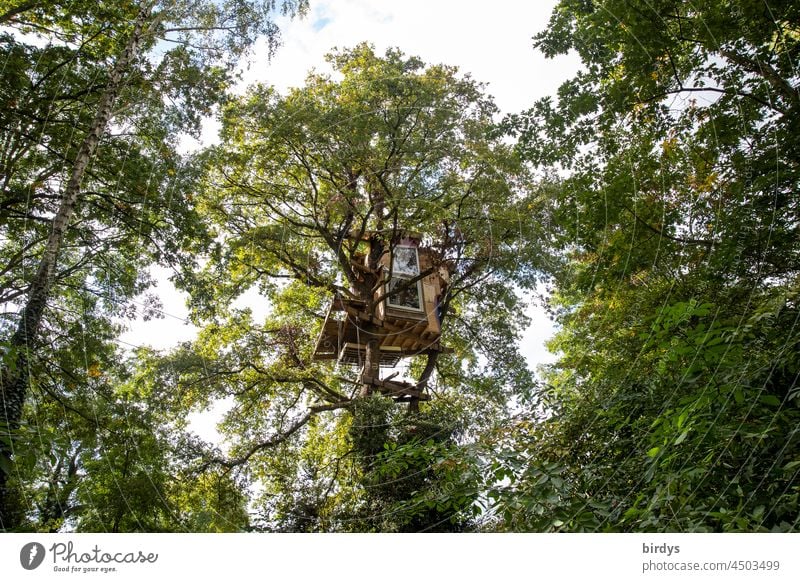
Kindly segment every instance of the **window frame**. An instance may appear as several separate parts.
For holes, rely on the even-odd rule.
[[[392,280],[398,283],[407,282],[414,278],[419,276],[420,270],[419,254],[417,246],[409,245],[396,245],[393,250],[393,254],[391,258],[391,278],[387,272],[387,278],[384,285],[386,296],[386,302],[387,308],[399,309],[417,313],[425,313],[425,308],[422,281],[418,279],[415,284],[411,286],[400,294],[394,294],[390,295]],[[395,268],[395,259],[399,253],[397,249],[402,249],[402,254],[413,250],[415,263],[413,269],[403,269],[398,272]],[[412,289],[416,289],[417,307],[396,303],[393,301],[400,298],[403,294],[411,292]]]

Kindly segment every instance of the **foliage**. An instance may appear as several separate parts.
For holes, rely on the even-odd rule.
[[[215,229],[218,242],[204,270],[182,282],[192,293],[193,318],[204,326],[195,344],[164,359],[165,371],[200,355],[192,372],[169,378],[172,394],[193,394],[195,405],[226,399],[234,403],[220,427],[233,444],[228,455],[207,459],[205,466],[224,466],[259,483],[264,492],[255,503],[256,528],[285,531],[409,531],[464,528],[471,515],[474,494],[446,500],[441,489],[461,476],[443,460],[453,456],[459,438],[473,438],[456,426],[493,422],[517,387],[530,388],[531,378],[515,342],[526,321],[512,285],[534,285],[533,266],[520,256],[518,216],[506,201],[517,199],[524,170],[492,121],[496,110],[476,82],[443,65],[428,65],[393,48],[380,57],[366,44],[327,57],[338,77],[312,72],[305,85],[282,96],[269,87],[255,86],[223,110],[222,144],[206,152],[208,172],[200,208]],[[374,281],[354,266],[364,249],[360,239],[371,237],[387,247],[406,231],[419,232],[450,277],[442,311],[443,341],[455,351],[452,357],[424,350],[399,371],[419,387],[433,389],[450,410],[447,420],[436,416],[437,404],[421,404],[419,412],[398,410],[389,398],[364,397],[363,385],[355,370],[312,361],[313,347],[330,301],[337,296],[371,300]],[[232,306],[239,296],[257,290],[271,307],[263,322]]]
[[[789,2],[645,2],[562,0],[534,45],[549,57],[575,50],[584,68],[550,97],[502,121],[482,85],[448,65],[429,65],[394,48],[381,55],[365,44],[329,54],[330,73],[310,72],[305,85],[282,94],[263,84],[229,95],[237,64],[262,34],[276,47],[275,9],[302,14],[306,2],[180,0],[150,4],[0,1],[0,42],[6,62],[0,73],[0,283],[3,405],[9,376],[25,378],[23,416],[7,412],[0,431],[3,522],[24,531],[797,531],[800,516],[798,198],[798,8]],[[374,255],[416,231],[448,284],[439,304],[444,351],[424,350],[404,362],[394,378],[432,398],[404,408],[373,390],[372,376],[312,360],[315,343],[332,300],[347,298],[373,308],[381,279]],[[124,317],[158,314],[148,267],[169,266],[189,299],[199,336],[164,353],[141,347],[126,358],[116,344]],[[32,343],[13,341],[68,187],[89,135],[100,131],[59,245],[42,324]],[[546,283],[549,309],[560,329],[549,345],[559,358],[534,377],[519,353],[520,332],[528,323],[520,297]],[[191,414],[225,405],[220,443],[210,444],[187,432]],[[180,153],[182,137],[199,135],[203,119],[217,112],[221,121],[221,143],[193,154]],[[116,70],[137,23],[144,26],[141,45],[123,71]],[[122,73],[110,117],[98,127],[116,72]],[[253,296],[267,306],[264,316],[239,306]]]
[[[555,231],[542,242],[551,253],[552,309],[562,329],[550,345],[560,359],[546,370],[548,414],[503,434],[506,452],[493,464],[498,528],[588,531],[785,531],[797,529],[798,359],[797,151],[798,94],[793,66],[797,53],[797,10],[787,3],[772,3],[768,13],[759,2],[592,3],[564,1],[555,10],[548,29],[536,36],[536,44],[549,57],[576,49],[585,69],[559,89],[558,104],[548,98],[506,123],[520,134],[519,148],[531,162],[565,172],[530,201]]]
[[[140,303],[147,318],[157,311],[158,301],[147,295],[142,303],[136,299],[152,285],[147,268],[154,262],[190,271],[196,262],[192,252],[207,245],[207,233],[191,203],[198,165],[178,152],[180,135],[199,133],[201,119],[223,100],[238,61],[260,34],[267,34],[273,47],[278,35],[270,15],[276,3],[233,0],[229,2],[100,3],[72,2],[0,2],[0,43],[5,57],[0,91],[2,124],[0,239],[0,297],[5,313],[0,325],[4,357],[0,374],[4,415],[0,456],[0,527],[26,527],[18,518],[23,514],[57,524],[65,515],[49,520],[50,509],[36,514],[31,496],[6,489],[7,478],[19,484],[31,477],[13,463],[12,450],[26,462],[36,450],[47,455],[48,443],[32,444],[39,428],[26,421],[34,404],[50,408],[36,391],[41,383],[49,387],[43,398],[52,398],[70,412],[105,407],[106,402],[93,403],[87,386],[102,375],[108,361],[119,357],[112,343],[121,329],[113,320],[134,316]],[[96,428],[67,411],[63,422],[50,419],[51,427],[65,425],[63,434],[75,434],[76,441],[58,445],[53,480],[63,471],[72,484],[95,459],[75,452],[96,447]],[[83,493],[74,487],[65,489],[58,502],[64,508]],[[304,11],[305,3],[284,2],[284,11]],[[13,495],[22,507],[10,508],[5,499]],[[154,527],[152,514],[138,521]],[[109,411],[121,415],[124,408],[112,407]],[[143,42],[133,43],[138,29]]]

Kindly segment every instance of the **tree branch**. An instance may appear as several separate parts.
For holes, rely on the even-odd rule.
[[[221,466],[229,470],[247,463],[255,454],[266,449],[272,448],[284,442],[308,423],[313,416],[321,412],[350,407],[355,403],[352,399],[340,402],[327,404],[312,405],[304,415],[298,419],[286,430],[268,439],[253,445],[241,456],[230,459],[217,457],[210,459],[201,465],[200,470],[201,472],[213,465]]]
[[[644,104],[659,100],[669,95],[674,95],[686,92],[709,92],[718,93],[726,95],[732,95],[750,99],[766,107],[782,114],[786,114],[786,110],[764,100],[752,94],[743,91],[726,89],[717,87],[686,87],[680,86],[678,89],[668,90],[650,97],[639,102],[639,103]]]
[[[632,215],[637,221],[650,230],[658,235],[678,243],[687,244],[699,245],[711,247],[714,244],[712,240],[702,239],[688,239],[672,236],[653,226],[641,218],[631,209],[625,206],[622,208]]]
[[[0,16],[0,25],[10,21],[17,15],[37,7],[41,2],[38,0],[33,0],[28,2],[25,2],[15,7],[8,10]]]
[[[797,88],[794,87],[785,79],[768,63],[758,60],[753,60],[746,57],[731,50],[721,50],[720,54],[730,61],[740,66],[745,70],[751,73],[758,75],[768,81],[771,86],[788,100],[796,106],[800,102],[800,95]],[[780,111],[776,106],[771,107]]]

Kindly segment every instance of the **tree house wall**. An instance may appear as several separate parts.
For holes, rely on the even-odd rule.
[[[440,324],[437,309],[443,290],[442,275],[438,268],[415,284],[420,297],[420,310],[399,307],[392,304],[392,298],[382,301],[378,307],[378,317],[390,324],[405,326],[413,322],[415,331],[424,337],[438,336],[441,332]],[[419,266],[418,273],[424,272],[433,266],[431,254],[427,249],[409,246],[404,248],[414,248],[418,255]],[[390,253],[385,253],[379,261],[383,268],[388,277],[390,264]],[[388,290],[388,280],[386,285],[374,295],[376,300]]]
[[[380,301],[374,313],[367,313],[365,302],[341,298],[334,298],[317,341],[313,360],[336,360],[341,363],[351,365],[362,365],[365,359],[366,343],[372,339],[377,339],[380,353],[380,365],[386,367],[395,366],[401,358],[412,356],[427,350],[442,350],[439,341],[441,330],[438,312],[438,305],[446,284],[446,274],[443,269],[437,268],[408,288],[414,292],[403,297],[381,298],[389,286],[390,255],[386,251],[380,259],[383,274],[387,279],[386,284],[376,291],[373,300]],[[429,250],[418,247],[418,240],[407,240],[395,247],[395,254],[402,259],[410,260],[412,256],[417,265],[392,263],[392,278],[401,281],[408,281],[434,267],[433,257]],[[375,324],[379,331],[368,334],[363,327],[365,323]]]

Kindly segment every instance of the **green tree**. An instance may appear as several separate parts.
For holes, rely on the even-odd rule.
[[[536,46],[551,57],[574,49],[583,59],[583,70],[559,89],[557,103],[548,97],[506,122],[519,133],[522,156],[561,176],[532,196],[529,204],[553,229],[539,244],[553,257],[548,265],[553,287],[551,306],[562,328],[551,346],[560,359],[546,371],[548,414],[538,422],[509,429],[509,450],[526,455],[524,466],[502,457],[494,464],[499,527],[514,529],[682,531],[789,530],[797,529],[798,460],[798,303],[797,196],[798,168],[797,7],[790,3],[722,2],[560,2],[548,28],[535,37]]]
[[[13,470],[12,456],[29,388],[41,363],[32,354],[48,335],[62,331],[47,327],[46,309],[67,294],[101,294],[111,315],[149,284],[140,273],[151,258],[188,266],[192,244],[201,244],[203,230],[192,210],[190,191],[193,174],[176,153],[178,134],[198,132],[200,120],[222,99],[238,60],[260,34],[266,34],[273,48],[278,34],[270,16],[277,3],[233,0],[229,2],[149,2],[142,4],[4,2],[0,9],[0,22],[21,32],[38,34],[49,42],[42,49],[29,46],[12,34],[2,37],[11,66],[2,72],[11,81],[5,87],[3,174],[4,199],[0,224],[4,230],[2,300],[21,306],[15,321],[7,323],[7,346],[0,375],[4,416],[0,455],[0,521],[5,529],[15,526],[5,481]],[[305,2],[282,2],[284,12],[303,11]]]
[[[86,350],[93,355],[105,353],[107,358],[92,363],[85,378],[70,376],[68,361],[71,354],[66,344],[58,360],[49,362],[61,366],[46,378],[40,377],[33,387],[27,414],[18,434],[20,454],[16,458],[13,490],[21,493],[19,529],[54,532],[63,530],[124,532],[129,531],[241,531],[247,528],[249,521],[241,485],[217,470],[199,476],[190,469],[203,445],[185,434],[186,414],[165,405],[160,393],[150,391],[140,375],[154,372],[145,366],[131,376],[132,362],[120,361],[108,338],[100,337],[96,326],[82,341],[98,343]],[[139,361],[147,361],[146,350],[132,357]],[[83,330],[75,329],[75,336],[81,335]]]
[[[429,461],[458,446],[459,427],[471,424],[471,431],[495,422],[510,396],[531,389],[532,379],[517,348],[518,335],[526,321],[515,287],[533,285],[533,262],[520,255],[521,234],[516,206],[524,170],[494,124],[495,107],[476,82],[447,66],[427,65],[394,49],[379,57],[368,45],[333,53],[328,59],[339,78],[312,72],[304,87],[280,95],[265,86],[252,87],[244,97],[230,102],[223,111],[222,145],[211,150],[201,211],[215,224],[218,244],[211,249],[206,270],[184,283],[191,289],[194,317],[205,326],[192,350],[198,361],[172,380],[170,391],[197,408],[224,397],[235,403],[220,427],[232,441],[231,454],[206,460],[206,466],[222,466],[260,480],[264,493],[259,504],[263,527],[272,529],[397,530],[462,527],[472,511],[474,496],[423,508],[413,503],[456,472],[429,467]],[[381,278],[377,258],[404,233],[418,232],[448,277],[447,292],[441,300],[442,344],[452,349],[452,355],[428,348],[409,360],[405,383],[410,389],[435,392],[435,401],[403,412],[372,390],[383,379],[311,360],[329,303],[337,297],[363,301],[365,313],[373,313],[380,301],[373,292]],[[258,289],[271,309],[264,322],[253,321],[252,313],[235,309],[231,302],[250,289]],[[364,370],[377,360],[377,349],[368,345]],[[364,263],[365,238],[377,252]],[[186,363],[190,356],[182,350],[167,358]],[[372,320],[361,318],[360,330],[370,334]],[[384,426],[371,436],[369,426]]]

